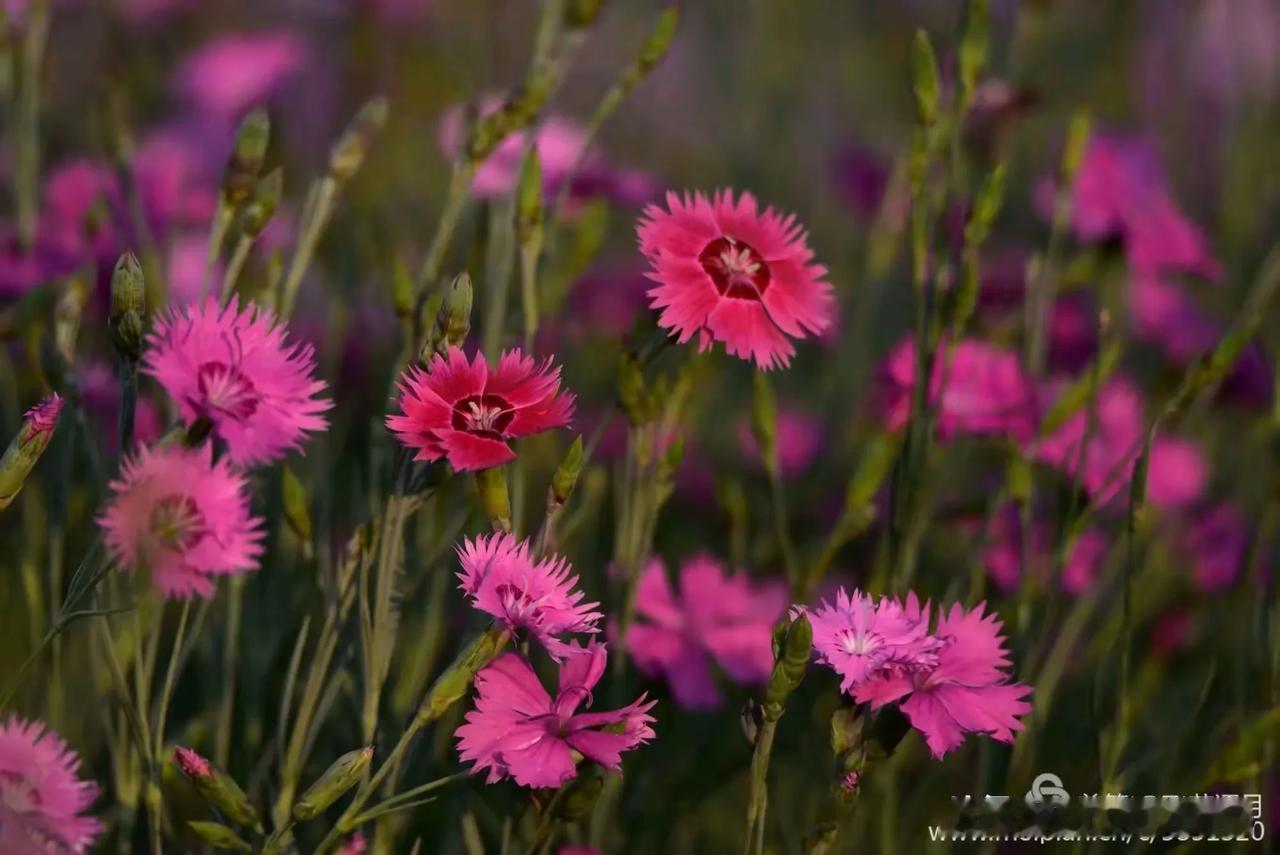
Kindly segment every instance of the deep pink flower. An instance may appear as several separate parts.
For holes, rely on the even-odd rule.
[[[325,429],[323,414],[333,403],[316,397],[326,386],[314,377],[315,359],[311,345],[291,344],[270,310],[248,306],[239,309],[235,301],[222,309],[212,298],[201,305],[171,309],[155,326],[144,361],[144,372],[154,376],[176,402],[183,421],[189,425],[202,417],[210,421],[218,437],[226,443],[228,456],[239,465],[271,461],[300,446],[307,432]]]
[[[1182,548],[1190,555],[1194,570],[1193,581],[1199,590],[1212,593],[1226,589],[1239,579],[1247,559],[1251,541],[1251,531],[1247,520],[1239,509],[1232,504],[1223,502],[1194,516],[1181,539]]]
[[[679,596],[672,592],[661,560],[651,560],[638,579],[635,604],[636,620],[628,630],[624,645],[639,670],[649,676],[662,675],[667,679],[677,702],[690,709],[710,709],[719,705],[722,697],[712,672],[714,661],[734,682],[760,684],[768,678],[773,662],[771,643],[772,627],[786,605],[785,587],[779,582],[754,583],[744,574],[730,574],[712,558],[700,554],[684,562],[680,571]]]
[[[283,30],[221,36],[206,44],[185,59],[178,70],[175,79],[175,88],[204,112],[229,119],[237,118],[239,114],[267,99],[290,77],[303,67],[306,59],[306,48],[295,34]]]
[[[546,647],[553,657],[558,657],[567,645],[557,637],[567,633],[595,633],[602,614],[594,610],[599,604],[595,602],[583,603],[584,593],[574,590],[579,580],[565,559],[555,555],[538,561],[530,554],[528,541],[519,541],[511,534],[495,533],[466,541],[457,549],[462,567],[458,575],[462,589],[477,608],[491,615],[514,633],[523,630]]]
[[[933,756],[939,759],[960,744],[966,733],[984,733],[1002,742],[1012,743],[1013,733],[1024,728],[1018,717],[1030,713],[1031,705],[1022,699],[1033,691],[1030,686],[1009,682],[1006,670],[1010,663],[995,615],[985,615],[983,603],[969,611],[955,603],[947,614],[940,613],[934,636],[945,644],[938,650],[936,667],[884,673],[854,687],[854,698],[875,708],[896,701],[913,726],[923,734]]]
[[[251,516],[248,483],[243,475],[233,470],[227,457],[214,462],[209,444],[193,450],[173,446],[150,450],[143,448],[123,465],[120,479],[111,483],[112,496],[99,520],[109,552],[121,570],[146,568],[154,584],[166,597],[211,596],[216,576],[237,575],[257,569],[262,548],[261,520]]]
[[[1001,591],[1012,592],[1019,588],[1023,561],[1020,510],[1016,503],[1010,502],[998,511],[992,522],[983,554],[983,560],[988,573]],[[1068,552],[1058,582],[1063,591],[1075,595],[1083,593],[1093,585],[1108,549],[1107,537],[1098,529],[1088,528],[1081,532]],[[1042,520],[1032,524],[1032,538],[1029,557],[1033,572],[1043,579],[1049,576],[1055,563],[1053,535],[1050,526]]]
[[[954,347],[949,366],[945,357],[947,346],[945,340],[937,349],[930,392],[931,403],[937,408],[939,438],[944,440],[963,435],[1007,435],[1021,440],[1033,436],[1036,416],[1033,387],[1024,373],[1017,355],[977,340],[962,340]],[[890,430],[902,429],[910,417],[915,376],[915,344],[913,338],[907,338],[894,347],[878,371],[879,397],[883,421]]]
[[[102,830],[101,822],[84,814],[97,796],[97,788],[93,783],[76,777],[80,759],[64,741],[41,723],[11,717],[0,725],[0,852],[27,855],[38,853],[85,853]]]
[[[824,601],[816,608],[804,608],[813,630],[813,646],[818,662],[829,666],[841,676],[841,690],[848,692],[877,676],[933,667],[943,643],[929,634],[927,610],[922,610],[914,594],[909,595],[905,605],[890,597],[882,597],[877,604],[874,598],[855,589],[850,596],[842,587],[837,591],[834,604]]]
[[[507,441],[570,424],[574,408],[574,395],[560,389],[560,368],[552,369],[550,358],[539,364],[516,349],[503,352],[496,370],[491,370],[482,354],[477,352],[469,363],[462,350],[452,347],[447,355],[434,355],[425,370],[412,365],[399,380],[401,414],[389,416],[386,423],[404,446],[418,450],[415,460],[432,461],[444,459],[457,471],[476,470],[504,464],[517,458]]]
[[[701,350],[709,349],[713,341],[723,342],[729,354],[752,360],[763,370],[788,365],[795,350],[790,339],[823,333],[831,324],[837,307],[832,286],[824,280],[826,268],[815,264],[803,230],[792,215],[784,215],[771,208],[760,211],[755,197],[746,192],[735,200],[732,191],[720,190],[710,200],[700,192],[682,197],[669,191],[666,210],[656,204],[648,206],[637,226],[640,248],[653,267],[648,276],[659,284],[648,292],[652,308],[660,309],[659,323],[685,344],[697,334]]]
[[[559,692],[554,699],[544,689],[530,665],[516,653],[505,653],[476,676],[476,708],[466,715],[466,722],[456,730],[461,760],[472,762],[473,775],[487,770],[489,784],[509,777],[522,787],[557,788],[576,776],[573,751],[611,771],[619,771],[622,753],[650,740],[654,735],[648,713],[655,702],[647,702],[644,695],[624,708],[607,712],[577,713],[583,703],[591,704],[593,689],[606,669],[606,646],[593,642],[585,648],[571,645],[559,670]]]
[[[174,760],[181,770],[189,779],[196,780],[208,778],[213,775],[212,767],[208,759],[191,749],[181,746],[176,746],[174,752]]]
[[[779,469],[784,477],[791,478],[800,475],[812,464],[822,450],[825,440],[822,425],[808,413],[798,409],[787,407],[780,407],[777,412],[776,439]],[[746,457],[759,465],[763,465],[751,426],[749,418],[744,416],[738,423],[736,430],[736,438],[739,450]]]

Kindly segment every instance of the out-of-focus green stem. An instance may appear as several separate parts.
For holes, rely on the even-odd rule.
[[[277,303],[277,313],[284,320],[291,316],[302,280],[313,258],[320,238],[332,214],[334,200],[339,184],[332,175],[326,174],[315,181],[309,194],[300,237],[286,274],[280,286]]]
[[[744,849],[745,855],[764,855],[764,841],[765,819],[767,804],[767,775],[778,722],[767,717],[761,724],[751,762],[749,777],[749,797],[747,813],[746,838]]]
[[[15,173],[17,218],[19,239],[26,246],[30,246],[35,238],[38,217],[40,168],[40,130],[39,126],[42,70],[50,22],[50,0],[33,0],[26,9],[25,29],[22,45],[22,67],[16,132]]]
[[[235,576],[229,582],[227,596],[227,621],[223,660],[223,686],[219,701],[219,707],[214,746],[214,763],[223,768],[228,767],[233,716],[234,712],[239,651],[239,645],[245,576]]]
[[[200,297],[201,303],[207,298],[214,270],[221,254],[234,213],[233,207],[224,199],[220,198],[210,229],[205,262],[201,276]]]

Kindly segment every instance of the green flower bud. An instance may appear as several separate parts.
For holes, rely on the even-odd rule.
[[[334,146],[330,153],[329,175],[338,182],[346,182],[358,171],[374,142],[380,134],[386,122],[389,110],[387,99],[379,97],[366,102],[360,109]]]
[[[191,782],[199,794],[213,807],[234,824],[245,827],[260,828],[260,822],[247,796],[233,778],[205,758],[190,749],[179,747],[175,749],[175,762]]]
[[[189,828],[203,841],[216,849],[229,850],[248,853],[253,851],[251,845],[240,837],[231,829],[217,822],[192,820],[187,823]]]
[[[429,359],[433,354],[443,354],[453,347],[462,347],[470,331],[474,294],[473,284],[468,271],[464,270],[454,277],[441,303],[422,355],[423,360]]]
[[[126,252],[118,260],[113,272],[111,282],[108,326],[113,344],[120,358],[135,363],[139,360],[144,346],[146,303],[144,274],[137,258],[132,252]]]
[[[678,2],[667,7],[659,16],[657,22],[641,52],[637,67],[638,75],[643,76],[652,71],[667,53],[676,33],[679,19],[679,6]]]
[[[44,399],[26,413],[18,434],[14,437],[0,461],[0,512],[8,507],[20,491],[31,471],[51,440],[63,405],[63,399],[55,393]]]
[[[774,636],[779,655],[775,655],[775,663],[766,690],[764,709],[766,718],[777,720],[781,715],[782,708],[788,695],[800,684],[809,661],[812,647],[812,628],[806,615],[801,614],[786,625],[784,637]]]
[[[253,194],[246,207],[242,219],[242,225],[245,233],[256,238],[266,227],[274,215],[282,196],[283,171],[278,167],[270,172],[255,184]]]
[[[293,818],[299,822],[308,822],[321,814],[359,782],[370,765],[373,755],[372,745],[342,755],[305,791],[292,810]]]
[[[265,108],[259,107],[250,112],[242,121],[238,129],[232,152],[224,174],[222,190],[225,204],[236,209],[246,202],[252,195],[257,178],[263,164],[270,137],[270,120]]]
[[[831,719],[831,730],[830,734],[832,751],[837,756],[845,754],[861,745],[864,719],[855,707],[842,706],[836,710]]]
[[[580,434],[570,446],[555,472],[552,479],[548,504],[553,507],[563,506],[571,495],[579,477],[582,468],[584,457],[584,446]]]
[[[505,648],[510,636],[504,627],[495,624],[465,647],[445,672],[439,677],[425,696],[416,716],[420,723],[425,724],[440,719],[453,704],[465,697],[477,673],[491,662]]]

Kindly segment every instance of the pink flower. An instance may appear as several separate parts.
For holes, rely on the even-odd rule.
[[[619,771],[622,753],[650,740],[654,735],[648,713],[655,702],[647,702],[644,695],[624,708],[607,712],[577,713],[579,706],[592,703],[592,690],[604,672],[607,656],[605,646],[593,642],[585,648],[571,645],[559,670],[559,692],[554,699],[544,689],[530,665],[516,653],[505,653],[476,676],[476,708],[466,715],[466,722],[456,730],[461,760],[473,762],[472,774],[488,770],[487,783],[510,778],[523,787],[557,788],[576,776],[574,751],[612,771]]]
[[[682,344],[698,335],[700,350],[709,349],[713,341],[723,342],[729,354],[752,360],[763,370],[788,365],[795,351],[790,339],[823,333],[832,323],[836,308],[833,287],[823,279],[826,269],[815,264],[803,230],[793,215],[785,216],[770,208],[760,212],[755,197],[746,192],[736,199],[731,191],[720,190],[709,200],[701,192],[682,197],[672,191],[666,195],[667,211],[656,204],[648,206],[637,226],[640,248],[653,267],[648,276],[659,284],[649,291],[651,308],[660,309],[659,325],[671,331]]]
[[[777,448],[779,469],[784,477],[791,478],[800,475],[814,462],[824,445],[824,434],[821,424],[808,413],[794,408],[780,407],[777,413]],[[736,437],[739,450],[746,457],[759,465],[763,466],[748,417],[742,417],[737,425]]]
[[[0,851],[17,855],[32,853],[85,853],[102,830],[101,822],[84,814],[97,796],[97,788],[93,783],[76,777],[80,759],[63,740],[40,723],[11,717],[0,726]]]
[[[181,746],[176,746],[174,752],[174,760],[184,775],[193,780],[209,778],[214,774],[209,760],[191,749]]]
[[[818,662],[829,666],[841,676],[841,690],[848,692],[877,676],[897,674],[904,671],[931,668],[936,664],[941,641],[929,635],[927,610],[923,613],[914,594],[910,594],[905,605],[890,597],[882,597],[878,603],[870,596],[855,589],[850,596],[842,587],[837,591],[834,605],[825,601],[817,608],[805,609],[813,631],[813,646]]]
[[[456,471],[477,470],[504,464],[517,458],[507,441],[568,425],[574,411],[574,395],[560,389],[560,368],[551,369],[550,358],[539,364],[516,349],[504,352],[493,372],[478,351],[469,363],[461,349],[451,348],[447,356],[436,354],[424,370],[412,365],[399,380],[401,414],[387,417],[387,424],[404,446],[418,450],[415,460],[430,461],[445,459]]]
[[[582,603],[584,593],[574,590],[579,578],[571,574],[571,567],[566,560],[556,556],[536,561],[530,554],[528,541],[519,541],[511,534],[496,533],[466,541],[457,549],[463,569],[458,574],[462,588],[475,607],[491,615],[514,633],[523,630],[539,642],[557,659],[567,646],[557,637],[566,633],[595,633],[602,614],[594,610],[599,604],[595,602]]]
[[[343,844],[339,847],[338,855],[361,855],[367,850],[367,841],[363,834],[357,833],[350,838]]]
[[[1213,593],[1229,588],[1239,578],[1246,562],[1251,544],[1251,534],[1247,519],[1235,505],[1224,502],[1196,515],[1181,539],[1182,546],[1191,557],[1194,569],[1193,581],[1198,590]]]
[[[681,566],[679,599],[669,585],[663,563],[656,558],[647,565],[636,585],[636,619],[625,637],[626,650],[644,675],[664,675],[680,705],[694,710],[718,707],[722,698],[712,673],[713,660],[736,682],[759,684],[768,678],[773,660],[771,645],[772,627],[786,605],[785,587],[777,582],[754,583],[743,574],[727,574],[722,566],[709,556],[694,556]]]
[[[236,34],[219,37],[203,46],[184,60],[176,74],[175,87],[181,94],[192,100],[199,109],[217,116],[231,119],[269,97],[286,80],[303,67],[305,60],[305,47],[298,37],[286,30],[249,34]]]
[[[977,340],[964,340],[956,344],[948,367],[946,363],[946,341],[940,345],[935,356],[930,394],[932,404],[938,409],[938,438],[945,440],[962,435],[1006,435],[1025,440],[1034,434],[1036,414],[1033,387],[1023,372],[1018,356]],[[888,429],[897,430],[905,426],[910,417],[915,376],[915,342],[908,338],[896,345],[879,370],[879,392],[882,417]]]
[[[121,479],[111,483],[112,496],[99,520],[108,549],[119,568],[131,571],[140,567],[149,570],[153,584],[167,597],[211,596],[216,576],[237,575],[257,569],[262,549],[261,520],[251,516],[247,480],[233,469],[225,457],[214,463],[209,444],[195,449],[168,446],[154,450],[142,449],[122,466]]]
[[[1001,591],[1008,592],[1016,591],[1021,581],[1023,541],[1019,507],[1011,501],[998,512],[992,522],[983,556],[984,563],[989,574]],[[1108,549],[1108,543],[1104,533],[1094,528],[1087,528],[1080,534],[1068,552],[1059,581],[1062,590],[1073,595],[1081,594],[1092,586]],[[1056,559],[1052,552],[1054,543],[1050,527],[1041,520],[1032,524],[1032,540],[1030,546],[1030,562],[1034,572],[1041,580],[1049,577]]]
[[[1031,707],[1023,698],[1032,691],[1030,686],[1008,682],[1007,668],[1009,661],[999,623],[992,614],[985,616],[983,603],[967,613],[960,604],[954,604],[948,613],[940,614],[934,636],[943,642],[934,667],[884,673],[854,687],[854,698],[875,708],[896,701],[913,726],[923,734],[933,756],[939,759],[961,743],[966,733],[984,733],[1001,742],[1012,743],[1013,733],[1024,728],[1018,717],[1030,712]]]
[[[149,339],[143,370],[156,378],[175,401],[187,426],[203,417],[211,422],[216,435],[226,443],[230,460],[241,465],[269,462],[300,446],[307,432],[325,429],[324,413],[332,402],[314,397],[326,387],[322,381],[314,379],[315,359],[311,346],[288,343],[285,330],[268,310],[247,306],[241,309],[234,303],[220,309],[212,298],[201,305],[173,309],[161,318]]]

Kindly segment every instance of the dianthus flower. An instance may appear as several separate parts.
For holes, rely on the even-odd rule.
[[[78,757],[60,738],[40,724],[12,717],[0,724],[0,852],[24,855],[39,853],[85,853],[103,828],[100,822],[84,814],[95,798],[97,789],[94,783],[77,778]]]
[[[819,607],[805,610],[813,630],[813,645],[819,663],[828,665],[842,677],[841,690],[847,692],[875,676],[897,673],[904,669],[920,669],[935,666],[942,642],[929,634],[928,615],[922,612],[914,594],[910,594],[905,605],[890,597],[882,597],[878,603],[870,596],[855,589],[851,596],[840,587],[833,604],[824,601]]]

